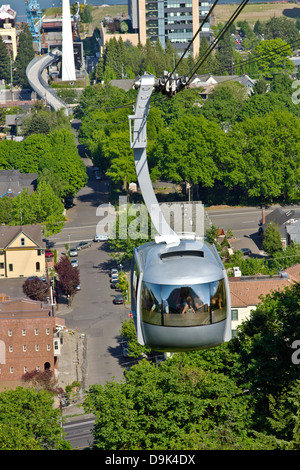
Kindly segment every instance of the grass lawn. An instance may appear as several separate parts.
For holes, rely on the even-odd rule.
[[[300,18],[300,5],[296,3],[291,3],[285,2],[283,3],[270,3],[252,4],[248,4],[243,10],[238,17],[237,21],[242,20],[247,20],[250,24],[254,24],[258,19],[262,22],[266,22],[273,17],[280,17],[284,16],[289,19],[293,19]],[[237,5],[217,5],[214,10],[215,14],[215,21],[223,23],[228,20],[237,7]]]

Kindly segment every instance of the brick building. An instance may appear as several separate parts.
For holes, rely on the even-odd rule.
[[[42,371],[51,369],[57,377],[57,360],[61,352],[60,347],[59,330],[65,327],[65,321],[52,315],[52,308],[50,304],[46,304],[26,298],[20,299],[4,299],[0,303],[0,391],[6,388],[14,388],[19,385],[23,385],[22,380],[23,374],[35,370]]]

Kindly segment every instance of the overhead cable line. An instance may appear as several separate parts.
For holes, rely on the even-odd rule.
[[[190,70],[189,74],[189,77],[186,83],[187,87],[190,83],[193,77],[197,71],[203,63],[212,52],[224,35],[241,12],[247,4],[249,0],[243,0],[242,2],[235,11],[232,15],[228,21],[218,34],[216,38],[209,46],[201,57],[196,63]]]
[[[173,76],[176,70],[186,54],[193,43],[196,37],[200,32],[201,31],[203,26],[208,20],[210,16],[218,2],[218,0],[215,0],[214,4],[212,6],[209,11],[206,15],[204,19],[202,21],[197,31],[193,37],[189,44],[176,64],[175,65],[173,70],[170,75],[170,77]]]

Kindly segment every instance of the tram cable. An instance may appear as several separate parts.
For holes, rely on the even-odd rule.
[[[224,35],[225,34],[241,12],[247,4],[249,0],[243,0],[242,2],[235,11],[232,15],[228,21],[218,34],[214,41],[210,44],[202,56],[190,70],[189,74],[189,77],[186,83],[186,86],[188,86],[192,80],[194,75],[203,63],[212,52]]]

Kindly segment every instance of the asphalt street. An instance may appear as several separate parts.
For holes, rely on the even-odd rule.
[[[107,249],[107,244],[93,242],[91,247],[78,252],[81,290],[75,295],[70,311],[63,310],[63,314],[58,310],[57,315],[65,319],[67,327],[78,331],[87,335],[87,374],[86,383],[87,387],[93,384],[103,384],[114,377],[119,381],[123,375],[123,368],[129,361],[123,357],[120,344],[121,338],[119,333],[123,320],[129,316],[129,305],[113,305],[113,299],[118,292],[110,287],[109,272],[112,267],[116,267],[116,263],[112,259]],[[80,191],[74,201],[74,205],[67,213],[68,221],[62,231],[48,239],[49,246],[56,248],[59,254],[65,251],[65,244],[70,242],[71,248],[81,241],[92,240],[96,232],[96,227],[99,220],[96,215],[98,205],[108,201],[108,182],[96,180],[92,168],[92,161],[83,155],[83,160],[87,168],[88,180],[87,186]]]

